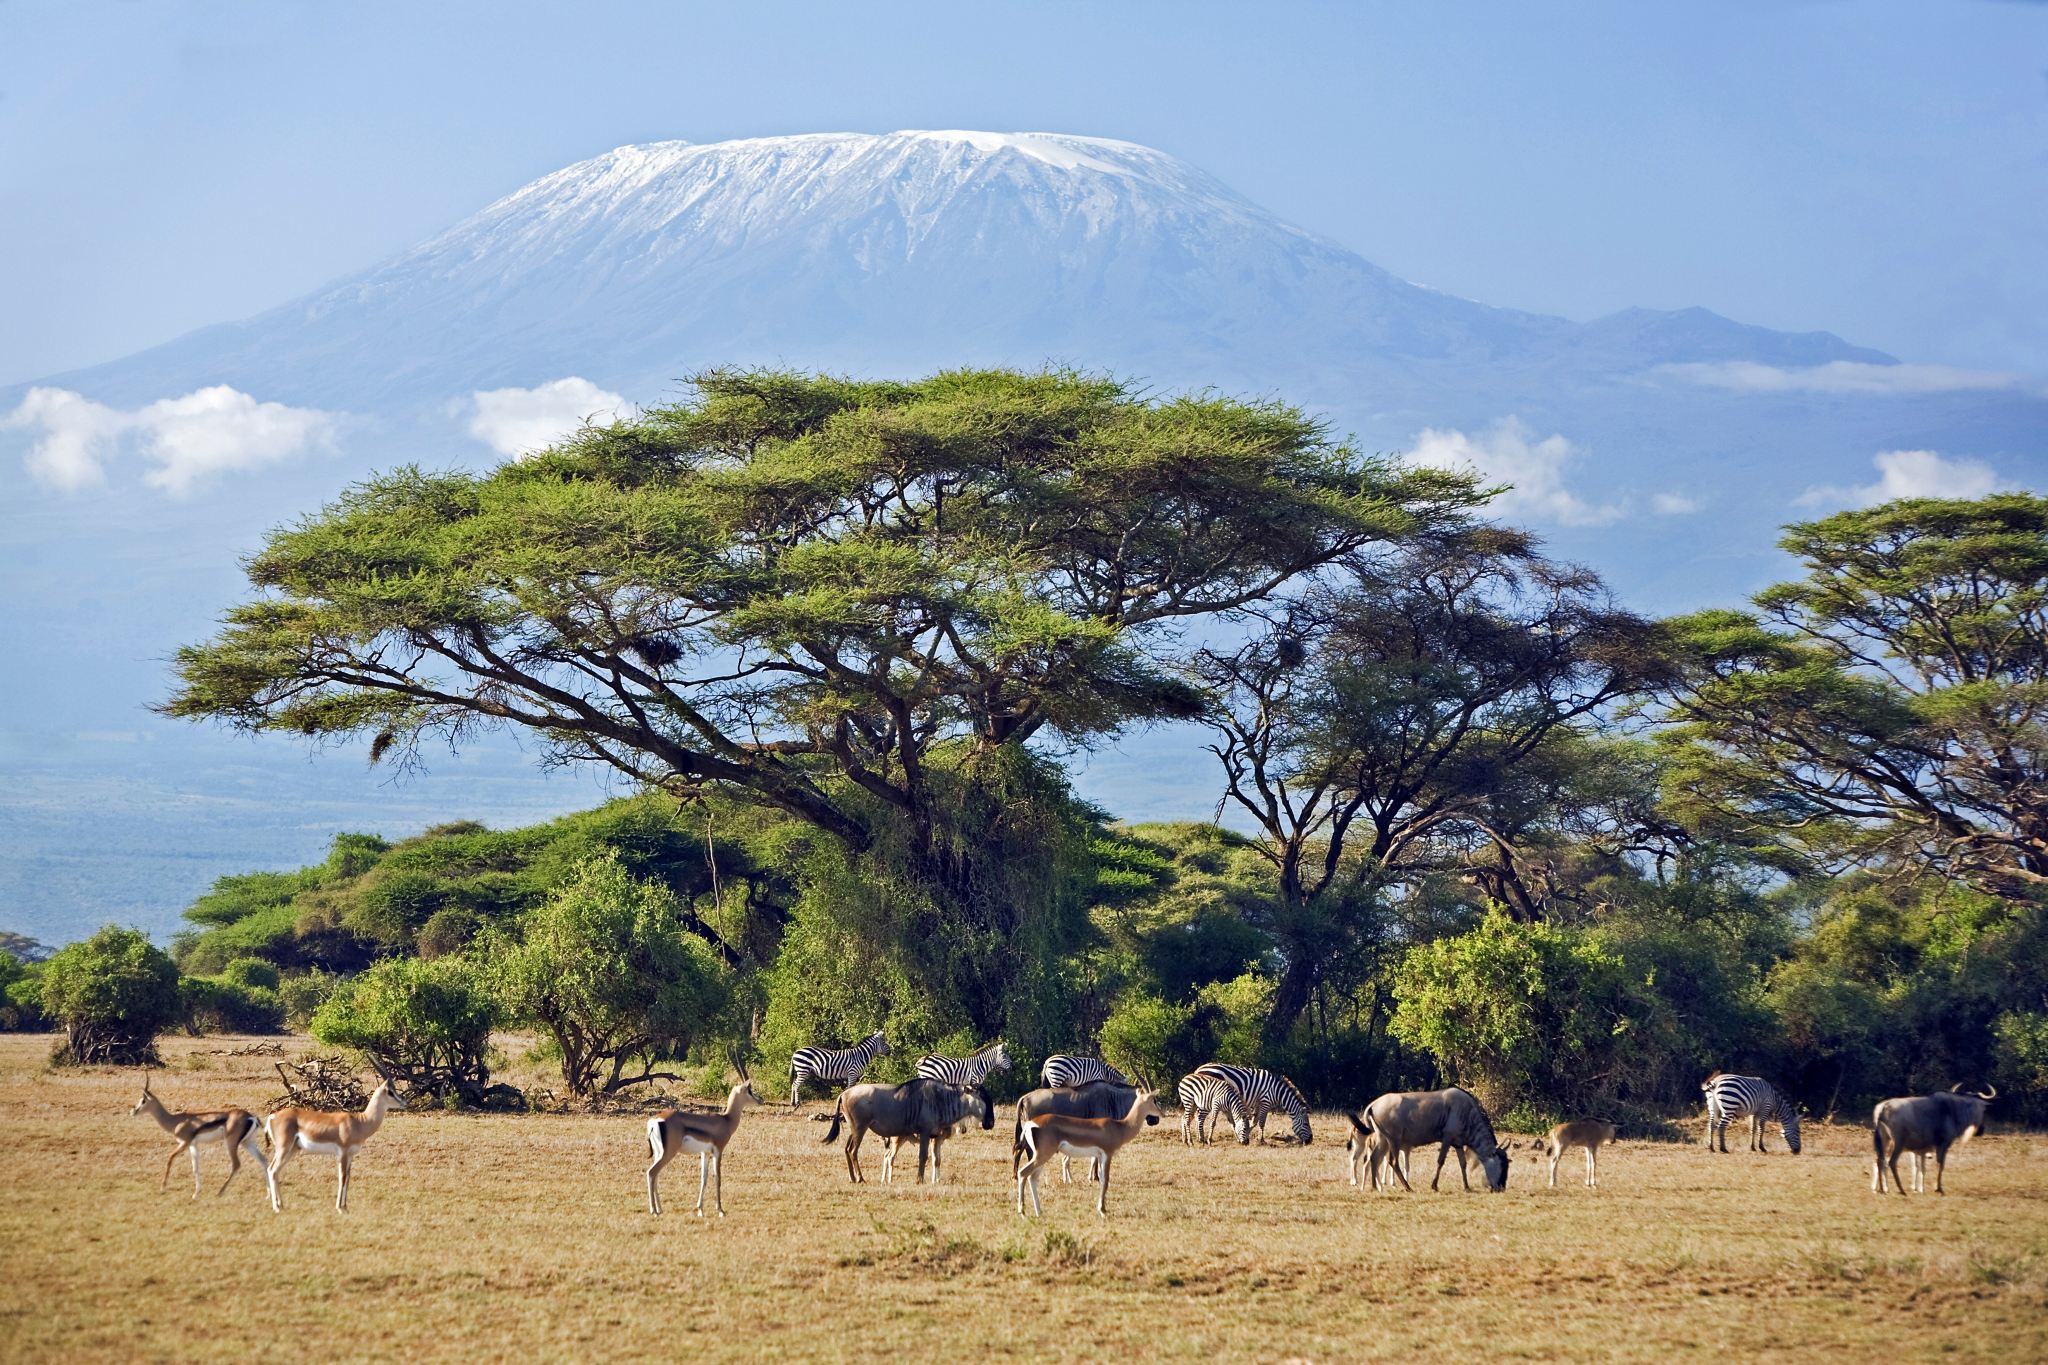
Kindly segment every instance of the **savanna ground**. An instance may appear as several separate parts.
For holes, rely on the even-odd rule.
[[[1993,1133],[1952,1158],[1946,1199],[1871,1194],[1867,1129],[1810,1126],[1804,1155],[1708,1155],[1696,1146],[1625,1141],[1602,1162],[1602,1188],[1544,1184],[1532,1160],[1517,1161],[1505,1195],[1461,1192],[1451,1167],[1445,1194],[1361,1195],[1344,1181],[1341,1117],[1318,1115],[1315,1145],[1184,1150],[1164,1125],[1119,1160],[1106,1225],[1082,1187],[1047,1186],[1045,1222],[1020,1221],[1011,1202],[1007,1122],[950,1144],[946,1186],[880,1185],[876,1143],[864,1150],[871,1183],[855,1189],[821,1125],[778,1104],[749,1114],[729,1152],[725,1220],[693,1218],[695,1163],[679,1157],[664,1176],[665,1216],[646,1214],[644,1120],[636,1116],[395,1114],[358,1160],[348,1215],[333,1210],[333,1159],[304,1155],[287,1168],[285,1213],[271,1214],[257,1169],[214,1198],[226,1162],[214,1148],[198,1202],[182,1157],[165,1194],[157,1186],[170,1142],[147,1118],[128,1116],[139,1089],[136,1072],[48,1068],[49,1037],[0,1036],[0,1349],[7,1359],[249,1359],[274,1347],[375,1358],[777,1356],[809,1359],[1152,1356],[1340,1360],[1391,1356],[1610,1359],[1839,1350],[1886,1358],[2039,1359],[2048,1356],[2048,1137]],[[155,1089],[173,1107],[261,1106],[282,1090],[267,1058],[224,1055],[239,1039],[167,1040]]]

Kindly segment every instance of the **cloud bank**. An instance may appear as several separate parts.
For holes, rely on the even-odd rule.
[[[592,422],[615,420],[628,405],[624,398],[580,377],[570,376],[529,388],[514,387],[474,391],[469,400],[470,415],[467,431],[503,456],[519,456],[543,449]]]
[[[1591,503],[1566,486],[1566,468],[1578,454],[1570,441],[1559,433],[1536,441],[1526,424],[1511,415],[1496,422],[1476,436],[1456,430],[1430,428],[1420,433],[1406,458],[1421,464],[1476,473],[1483,482],[1512,485],[1491,506],[1505,515],[1570,526],[1596,526],[1612,523],[1627,513],[1624,503]]]
[[[1774,392],[1855,395],[1903,395],[2003,389],[2018,386],[2021,377],[2009,373],[1971,370],[1932,364],[1880,364],[1837,360],[1812,367],[1785,368],[1749,361],[1671,363],[1658,367],[1658,372],[1689,383],[1741,392],[1766,393]]]
[[[70,493],[105,483],[111,462],[133,450],[148,464],[143,481],[175,495],[185,495],[214,477],[277,463],[333,444],[336,414],[259,400],[227,385],[215,385],[129,411],[104,405],[65,389],[33,387],[0,427],[38,432],[23,464],[36,483]]]
[[[1814,486],[1797,497],[1795,504],[1806,507],[1864,507],[1901,498],[1975,499],[2015,484],[2003,479],[1988,463],[1972,458],[1950,458],[1930,450],[1896,450],[1877,454],[1872,460],[1880,475],[1874,483],[1858,486]]]

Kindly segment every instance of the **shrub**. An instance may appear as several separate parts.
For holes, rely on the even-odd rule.
[[[313,1015],[310,1030],[320,1042],[356,1050],[407,1098],[421,1094],[475,1104],[483,1103],[488,1080],[486,1050],[499,1013],[474,964],[467,958],[447,957],[436,959],[387,959],[339,985]]]
[[[565,1086],[574,1095],[607,1094],[650,1079],[677,1079],[676,1073],[654,1070],[658,1059],[682,1057],[699,1030],[717,1021],[729,998],[723,970],[712,948],[682,925],[675,897],[664,885],[633,879],[614,852],[584,861],[567,885],[522,921],[519,939],[493,938],[488,951],[490,981],[503,1007],[512,1017],[545,1027],[557,1043]]]
[[[188,1031],[194,1034],[210,1032],[243,1033],[273,1033],[281,1031],[285,1013],[276,991],[260,985],[248,985],[226,977],[188,977],[181,978],[179,986],[182,1018]]]
[[[220,975],[225,980],[235,985],[275,991],[280,983],[280,973],[274,965],[260,958],[242,957],[228,962]]]
[[[1649,1062],[1670,1047],[1668,1012],[1645,982],[1630,976],[1621,958],[1605,950],[1587,933],[1545,924],[1519,924],[1496,911],[1467,933],[1411,948],[1396,975],[1390,1030],[1397,1039],[1434,1057],[1447,1078],[1471,1088],[1489,1109],[1499,1113],[1518,1103],[1558,1110],[1587,1108],[1588,1102],[1627,1096],[1631,1078],[1650,1070]]]
[[[342,979],[336,974],[316,970],[281,977],[277,990],[281,1009],[288,1025],[295,1028],[307,1028],[319,1008],[334,991]]]
[[[1140,989],[1121,996],[1101,1028],[1100,1041],[1103,1058],[1120,1069],[1135,1069],[1156,1086],[1165,1087],[1207,1058],[1199,1057],[1201,1039],[1194,1029],[1195,1008],[1190,1005],[1176,1005]]]
[[[107,926],[87,939],[58,950],[44,965],[41,977],[42,1010],[65,1029],[67,1037],[62,1052],[75,1063],[136,1065],[156,1061],[154,1038],[177,1021],[180,1011],[178,972],[171,959],[137,930]]]
[[[39,1031],[47,1026],[41,1007],[41,963],[24,960],[4,951],[0,951],[0,1031],[19,1032]]]

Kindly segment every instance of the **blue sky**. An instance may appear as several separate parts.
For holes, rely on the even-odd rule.
[[[623,142],[933,126],[1058,130],[1121,137],[1174,151],[1261,202],[1409,278],[1492,303],[1589,317],[1621,307],[1701,304],[1751,323],[1828,330],[1916,361],[2048,371],[2048,6],[1968,0],[1911,3],[1479,5],[663,5],[107,3],[0,0],[0,382],[35,378],[130,352],[198,326],[252,313],[406,246],[541,173]]]

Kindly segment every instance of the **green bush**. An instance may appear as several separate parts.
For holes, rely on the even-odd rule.
[[[230,961],[220,974],[223,979],[236,985],[275,991],[280,983],[280,973],[274,965],[260,958],[244,957]]]
[[[318,1009],[335,990],[343,978],[335,974],[316,970],[281,977],[277,991],[285,1021],[293,1028],[307,1028]]]
[[[179,976],[174,962],[137,930],[107,926],[87,939],[59,950],[44,964],[41,979],[42,1010],[66,1030],[65,1054],[75,1063],[137,1065],[156,1061],[154,1038],[177,1022],[180,1013]]]
[[[246,985],[226,977],[186,977],[180,979],[181,1012],[185,1028],[193,1034],[214,1033],[268,1034],[282,1031],[285,1013],[276,991],[257,985]]]
[[[1668,1010],[1644,981],[1584,931],[1513,921],[1496,911],[1465,934],[1414,947],[1407,953],[1393,983],[1395,1006],[1389,1028],[1397,1039],[1434,1057],[1447,1081],[1468,1087],[1496,1114],[1523,1102],[1539,1108],[1586,1110],[1604,1099],[1628,1099],[1631,1078],[1647,1073],[1672,1042]]]
[[[1208,1059],[1201,1056],[1203,1038],[1194,1028],[1195,1008],[1191,1005],[1178,1005],[1143,991],[1132,991],[1119,999],[1101,1028],[1100,1043],[1102,1057],[1121,1070],[1140,1073],[1156,1087],[1171,1087],[1181,1075]]]
[[[42,1008],[42,963],[24,961],[8,953],[0,952],[0,1031],[15,1032],[41,1031],[48,1026]]]
[[[322,1043],[356,1050],[405,1097],[420,1095],[475,1104],[483,1103],[488,1082],[487,1047],[500,1014],[474,963],[460,956],[435,959],[387,959],[339,985],[311,1017],[311,1032]]]
[[[559,1048],[564,1085],[574,1095],[608,1094],[648,1079],[676,1079],[676,1074],[655,1070],[658,1059],[683,1057],[697,1034],[717,1025],[730,996],[724,972],[713,950],[681,924],[675,897],[662,884],[635,880],[612,852],[582,863],[566,887],[522,920],[518,938],[494,937],[485,955],[492,989],[511,1018],[547,1029]]]

